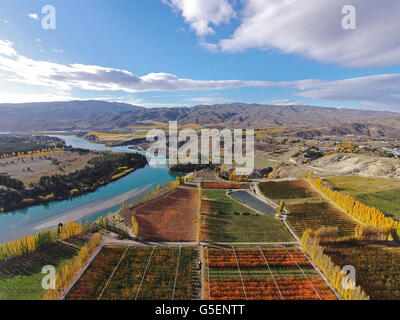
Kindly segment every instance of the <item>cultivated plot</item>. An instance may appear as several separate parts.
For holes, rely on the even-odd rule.
[[[398,266],[400,265],[400,248],[387,246],[387,243],[381,244],[349,242],[343,242],[324,246],[324,253],[331,257],[334,263],[340,267],[347,265],[351,265],[355,267],[356,271],[356,280],[358,285],[369,295],[372,300],[400,300],[400,271]]]
[[[205,289],[207,298],[211,300],[332,300],[337,299],[334,293],[316,271],[301,251],[297,248],[276,247],[272,248],[241,249],[232,247],[231,249],[205,249],[204,255],[206,260],[206,280]]]
[[[305,180],[298,180],[294,181],[267,182],[259,184],[260,191],[268,198],[275,200],[284,199],[298,199],[305,198],[320,197],[320,194],[312,188],[312,186]]]
[[[204,189],[248,189],[248,185],[247,183],[231,182],[219,181],[217,182],[203,182],[201,183],[201,187]]]
[[[197,214],[199,206],[199,190],[187,188],[180,188],[158,199],[152,201],[139,206],[135,210],[135,214],[139,227],[139,237],[144,240],[163,241],[195,241],[197,236],[196,229]]]
[[[85,236],[77,236],[66,241],[54,243],[45,248],[39,249],[29,254],[16,257],[15,259],[0,262],[0,300],[40,300],[45,292],[41,285],[44,275],[42,271],[43,266],[47,265],[51,265],[55,267],[57,271],[77,255],[81,247],[85,244],[86,240]]]
[[[213,242],[287,242],[294,241],[292,237],[282,224],[270,214],[260,214],[255,211],[250,209],[239,202],[228,197],[225,190],[203,190],[202,195],[202,213],[203,217],[202,230],[202,239]]]
[[[105,247],[99,254],[68,294],[66,298],[72,300],[169,300],[194,299],[198,298],[198,280],[196,270],[196,265],[198,258],[198,251],[194,248],[167,248],[145,247]]]
[[[288,206],[290,214],[287,218],[288,223],[295,233],[300,237],[301,237],[304,231],[308,228],[316,230],[324,226],[327,227],[338,227],[340,237],[344,237],[353,236],[356,225],[357,227],[357,222],[349,216],[328,202],[311,202],[307,203],[293,204]]]

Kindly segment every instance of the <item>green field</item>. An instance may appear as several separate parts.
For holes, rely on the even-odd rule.
[[[84,240],[75,240],[70,243],[55,243],[46,248],[38,250],[28,255],[18,257],[10,261],[0,262],[0,300],[40,300],[45,291],[41,285],[42,280],[45,275],[41,273],[43,266],[49,265],[54,266],[57,271],[79,253],[80,247],[84,245]]]
[[[255,168],[258,169],[263,168],[270,167],[274,168],[278,166],[281,162],[276,160],[273,160],[264,155],[260,154],[256,154],[255,157]]]
[[[259,214],[227,196],[225,190],[203,190],[203,194],[202,211],[207,213],[204,218],[204,222],[202,234],[208,240],[214,242],[280,242],[293,241],[293,239],[285,228],[282,223],[277,220],[271,215],[267,215]],[[236,215],[231,214],[236,211],[241,213],[246,212],[250,213],[250,216]]]
[[[296,199],[316,197],[320,197],[320,194],[314,190],[308,182],[304,180],[298,180],[294,181],[268,182],[259,184],[260,191],[267,197],[274,200],[283,199]]]
[[[372,193],[391,190],[394,189],[400,189],[400,179],[379,178],[375,178],[354,176],[339,176],[337,177],[326,178],[325,181],[332,185],[337,190],[344,193],[355,195],[359,194]]]
[[[400,219],[400,180],[396,179],[362,177],[354,176],[343,176],[338,177],[328,178],[325,180],[336,189],[341,192],[352,195],[358,200],[369,206],[376,207],[387,215],[395,218]]]

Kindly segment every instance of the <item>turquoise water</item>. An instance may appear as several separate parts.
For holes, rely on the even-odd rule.
[[[121,199],[121,195],[125,194],[135,189],[140,193],[150,189],[156,188],[158,184],[163,184],[176,178],[169,174],[167,167],[152,167],[149,166],[135,171],[123,178],[106,186],[100,188],[95,192],[69,200],[53,202],[47,205],[34,206],[30,208],[9,213],[0,214],[0,242],[4,242],[16,239],[26,234],[33,234],[47,227],[40,227],[48,224],[62,222],[67,217],[79,212],[80,216],[77,220],[84,221],[93,221],[100,216],[119,209],[121,204],[126,199]],[[95,150],[110,150],[116,152],[135,152],[126,146],[112,148],[99,144],[92,144],[81,138],[74,136],[57,136],[66,141],[67,145],[71,145],[74,147]],[[97,210],[96,207],[102,207]]]

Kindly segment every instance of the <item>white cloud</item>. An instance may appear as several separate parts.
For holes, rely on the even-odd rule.
[[[271,88],[287,88],[292,90],[295,96],[316,100],[355,102],[369,107],[394,110],[400,112],[400,74],[384,74],[348,79],[328,81],[317,79],[309,79],[294,81],[253,81],[231,80],[199,80],[180,78],[175,75],[167,73],[152,73],[142,76],[137,76],[129,71],[92,65],[74,64],[68,65],[44,61],[33,60],[22,55],[15,51],[11,41],[0,40],[0,70],[6,73],[1,79],[45,87],[50,90],[62,90],[67,92],[75,88],[98,91],[121,91],[127,93],[161,91],[210,91],[248,87]],[[198,98],[191,98],[195,102],[211,103],[228,102],[226,99],[213,97]]]
[[[193,98],[189,98],[185,100],[197,103],[206,104],[220,104],[233,102],[233,100],[232,99],[216,97],[195,97]]]
[[[28,94],[20,94],[0,92],[0,103],[19,103],[42,102],[65,101],[77,100],[77,98],[70,95],[55,94],[51,93]]]
[[[11,42],[7,41],[0,41],[0,69],[7,72],[13,76],[7,80],[17,82],[49,87],[62,90],[69,90],[73,88],[78,88],[86,90],[107,91],[142,92],[151,91],[168,91],[191,90],[213,90],[246,87],[250,86],[263,87],[273,85],[273,83],[265,81],[244,81],[238,80],[202,81],[190,79],[179,78],[175,75],[166,73],[152,73],[139,77],[128,71],[92,65],[73,64],[69,65],[31,59],[17,53],[13,48]]]
[[[333,101],[354,101],[362,104],[368,107],[378,108],[400,112],[400,74],[383,74],[364,77],[332,81],[320,81],[308,86],[303,87],[301,92],[300,92],[295,95],[305,98],[326,100]]]
[[[61,49],[53,49],[53,52],[58,53],[62,53],[65,52]]]
[[[231,36],[214,43],[207,43],[202,39],[200,43],[211,51],[238,52],[254,48],[272,52],[279,51],[288,54],[298,54],[325,63],[332,63],[350,67],[368,67],[400,65],[400,21],[399,17],[400,7],[400,0],[385,0],[383,5],[382,0],[337,0],[333,1],[297,0],[244,0],[243,9],[239,16],[241,22]],[[181,10],[186,22],[191,25],[198,35],[204,35],[213,31],[207,27],[209,23],[201,22],[197,28],[195,21],[211,21],[204,17],[211,16],[206,9],[200,9],[196,5],[199,1],[187,0],[187,3],[196,3],[189,6],[185,1],[172,1],[175,8]],[[356,8],[357,30],[344,30],[341,23],[343,18],[342,7],[350,4]],[[229,18],[235,14],[231,12],[219,21],[229,22]],[[220,4],[228,1],[215,1]],[[207,26],[201,29],[201,25]]]
[[[16,56],[16,51],[12,48],[13,44],[11,41],[5,40],[0,40],[0,55],[3,55],[11,57],[12,56]]]
[[[5,19],[0,19],[0,21],[1,21],[6,24],[9,24],[9,21]]]
[[[302,104],[302,103],[298,101],[294,101],[289,99],[276,99],[272,100],[268,100],[260,102],[260,104],[271,105],[280,105],[284,106],[291,105],[298,105]]]
[[[197,35],[202,36],[214,33],[214,29],[209,25],[217,26],[223,23],[227,23],[235,16],[235,12],[228,0],[162,0],[162,2],[169,5],[176,11],[181,13],[185,20],[191,27],[195,31]]]
[[[37,13],[30,13],[26,15],[28,16],[28,17],[34,20],[39,20],[39,17]]]

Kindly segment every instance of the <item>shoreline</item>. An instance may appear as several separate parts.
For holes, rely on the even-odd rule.
[[[155,183],[149,183],[147,185],[133,189],[120,195],[111,198],[104,201],[100,200],[95,201],[84,205],[76,209],[72,209],[63,213],[57,217],[52,217],[46,221],[43,221],[39,224],[33,227],[33,230],[38,231],[55,227],[60,223],[66,224],[65,223],[71,220],[77,221],[83,219],[83,218],[92,216],[99,212],[105,211],[114,207],[128,199],[138,195],[144,192],[148,189],[152,187]]]

